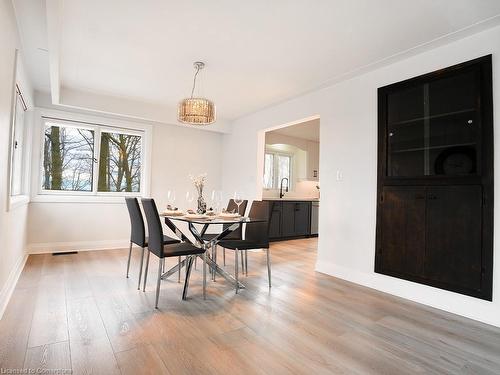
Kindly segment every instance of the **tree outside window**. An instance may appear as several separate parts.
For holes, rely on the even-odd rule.
[[[115,192],[132,193],[141,191],[142,143],[142,136],[118,131],[102,131],[98,128],[87,128],[67,125],[47,121],[44,130],[44,142],[42,167],[43,171],[42,189],[46,191],[91,192]],[[99,158],[96,157],[97,144],[99,147]],[[98,177],[94,182],[94,175]]]

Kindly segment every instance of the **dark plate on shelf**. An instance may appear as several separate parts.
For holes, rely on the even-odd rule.
[[[467,146],[456,146],[443,150],[436,159],[434,166],[436,175],[467,175],[476,173],[476,152],[474,148]]]

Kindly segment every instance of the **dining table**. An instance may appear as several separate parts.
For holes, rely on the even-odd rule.
[[[237,282],[240,288],[244,289],[245,285],[236,280],[234,276],[227,272],[217,264],[214,253],[210,254],[209,250],[214,250],[217,244],[227,236],[245,224],[264,222],[266,220],[247,217],[229,217],[201,215],[177,215],[164,213],[160,214],[164,219],[167,226],[174,232],[177,237],[198,247],[205,249],[206,253],[205,259],[209,268],[213,275],[217,274],[222,277],[235,288]],[[192,267],[192,260],[190,263],[187,259],[183,259],[167,271],[162,274],[161,278],[165,279],[176,273],[180,276],[180,271],[184,266],[186,270],[186,281],[184,284],[183,299],[186,299],[189,282],[188,282]],[[219,233],[211,234],[210,239],[204,239],[203,237],[210,226],[216,226],[222,227]],[[194,240],[193,242],[179,224],[187,224],[187,227]],[[199,258],[204,258],[200,254]]]

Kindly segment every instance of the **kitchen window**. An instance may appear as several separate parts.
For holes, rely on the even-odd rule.
[[[42,118],[43,128],[43,140],[42,144],[40,194],[77,195],[83,196],[100,195],[138,195],[144,192],[145,131],[99,125],[88,123],[47,118]]]
[[[264,176],[263,181],[264,189],[280,189],[280,183],[283,178],[288,178],[289,188],[291,188],[290,181],[291,181],[292,155],[280,153],[276,153],[266,152],[264,160]]]

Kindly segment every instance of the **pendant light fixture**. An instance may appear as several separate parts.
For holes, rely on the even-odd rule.
[[[194,93],[196,85],[196,81],[198,74],[206,65],[202,62],[195,62],[194,67],[196,71],[194,75],[191,97],[182,100],[178,106],[178,119],[181,123],[196,125],[207,125],[216,121],[216,109],[214,103],[206,98],[194,97]]]

